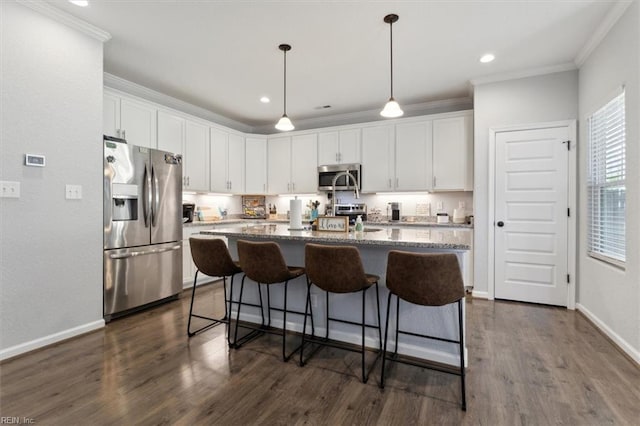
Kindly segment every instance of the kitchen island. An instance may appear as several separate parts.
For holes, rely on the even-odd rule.
[[[231,256],[237,259],[237,240],[241,239],[253,241],[274,241],[278,243],[288,264],[292,266],[304,266],[304,244],[309,243],[344,245],[354,245],[359,249],[365,271],[380,276],[380,314],[384,328],[388,291],[385,286],[387,254],[391,250],[400,250],[414,252],[445,252],[457,254],[464,277],[469,275],[464,272],[468,266],[472,235],[469,229],[405,228],[388,227],[380,228],[365,228],[365,232],[323,232],[307,230],[289,230],[287,224],[239,224],[233,226],[202,230],[201,234],[227,237]],[[457,309],[455,305],[440,307],[420,307],[407,304],[403,308],[400,322],[403,329],[419,333],[424,333],[451,339],[457,339]],[[407,336],[400,338],[399,353],[456,366],[458,354],[455,345]],[[361,299],[359,294],[331,295],[331,315],[354,321],[359,321]],[[288,296],[290,309],[303,311],[306,293],[306,276],[290,282]],[[351,343],[358,343],[360,339],[360,328],[332,322],[330,338]],[[326,325],[324,321],[324,293],[312,286],[312,303],[315,314],[316,333],[324,335]],[[367,293],[367,322],[375,325],[375,291],[371,288]],[[287,330],[302,331],[302,318],[295,315],[288,315]],[[271,289],[272,306],[281,307],[283,286],[277,285]],[[242,309],[242,320],[260,323],[259,310]],[[374,348],[379,345],[376,330],[367,330],[366,346]],[[258,291],[248,286],[243,297],[254,304],[258,299]],[[273,312],[272,325],[282,328],[282,317]],[[389,335],[389,348],[393,348],[393,335]],[[239,292],[234,288],[234,301]],[[394,324],[394,318],[390,318],[390,324]]]

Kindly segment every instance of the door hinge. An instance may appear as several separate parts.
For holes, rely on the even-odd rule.
[[[567,274],[566,279],[567,279],[567,283],[570,283],[570,274]]]
[[[567,146],[567,150],[570,151],[570,146],[571,142],[570,140],[567,140],[562,142],[564,145],[566,142]]]
[[[570,217],[571,217],[570,214],[570,208],[567,208],[567,216]]]

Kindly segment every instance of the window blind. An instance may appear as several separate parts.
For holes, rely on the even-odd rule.
[[[593,114],[588,121],[589,144],[588,203],[588,254],[594,257],[623,266],[626,258],[625,227],[626,194],[625,177],[625,99],[623,90],[621,93]]]

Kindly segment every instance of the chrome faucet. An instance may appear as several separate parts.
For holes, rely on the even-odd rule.
[[[334,177],[332,181],[332,215],[336,217],[336,203],[335,198],[336,188],[335,190],[337,179],[343,176],[346,176],[352,180],[354,184],[355,192],[355,199],[359,199],[360,195],[359,192],[357,179],[347,170],[337,173]]]

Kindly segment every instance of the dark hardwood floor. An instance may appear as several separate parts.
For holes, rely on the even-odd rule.
[[[186,330],[190,293],[186,291],[180,300],[138,314],[113,321],[101,330],[0,363],[0,416],[27,417],[42,425],[103,424],[218,424],[222,425],[275,424],[308,424],[317,425],[376,424],[387,425],[434,424],[526,425],[566,424],[570,425],[637,424],[640,420],[640,369],[625,357],[578,312],[526,304],[467,300],[467,342],[470,364],[467,370],[467,413],[459,408],[459,377],[399,364],[392,364],[384,392],[377,387],[380,375],[379,362],[366,385],[359,382],[359,354],[327,348],[320,350],[304,368],[280,360],[279,338],[262,336],[238,350],[227,349],[224,326],[218,326],[189,339]],[[197,300],[198,311],[205,311],[215,297],[220,311],[220,283],[205,287]]]

